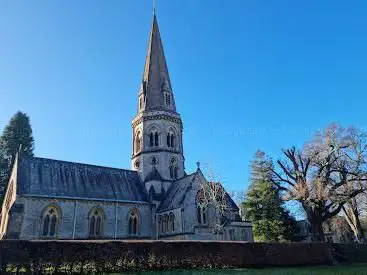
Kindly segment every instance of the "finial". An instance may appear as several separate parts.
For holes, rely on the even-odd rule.
[[[200,162],[199,161],[195,164],[197,165],[197,169],[200,170]]]
[[[157,14],[156,13],[156,0],[153,0],[153,15]]]

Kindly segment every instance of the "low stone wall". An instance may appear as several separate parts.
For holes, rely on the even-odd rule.
[[[89,272],[93,271],[108,272],[119,272],[128,270],[182,268],[212,268],[241,267],[288,266],[315,265],[328,265],[334,263],[335,259],[334,255],[336,251],[350,253],[355,250],[351,245],[346,251],[342,244],[336,247],[328,243],[278,243],[268,244],[264,243],[185,241],[21,241],[5,240],[0,242],[0,267],[4,272],[6,267],[12,270],[19,268],[39,273],[50,272]]]

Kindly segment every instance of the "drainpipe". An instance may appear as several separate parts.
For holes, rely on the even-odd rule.
[[[182,229],[181,229],[182,231],[182,235],[184,240],[186,238],[184,234],[184,208],[181,208],[181,225]]]
[[[158,240],[159,236],[159,231],[158,233],[159,228],[158,221],[157,223],[158,218],[157,214],[154,214],[154,218],[155,230],[155,239]]]
[[[114,239],[118,238],[117,237],[117,228],[118,224],[117,213],[117,205],[118,207],[117,203],[118,204],[116,201],[115,206],[115,224]]]
[[[75,235],[76,223],[76,215],[77,205],[77,201],[74,201],[74,211],[73,226],[72,239],[75,239]]]
[[[155,239],[158,240],[159,238],[159,226],[157,220],[158,222],[158,216],[156,212],[156,205],[154,204],[153,203],[151,207],[152,223],[154,223],[152,227],[152,229],[154,225],[155,231]]]

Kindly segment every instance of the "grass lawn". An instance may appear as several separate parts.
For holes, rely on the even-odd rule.
[[[130,273],[126,274],[133,275],[214,275],[218,274],[239,275],[292,275],[294,274],[301,275],[360,275],[367,274],[367,264],[361,264],[359,265],[337,266],[304,267],[290,268],[276,268],[254,269],[234,269],[212,270],[182,270],[164,271],[152,272]]]

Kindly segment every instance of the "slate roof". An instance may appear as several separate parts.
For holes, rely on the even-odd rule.
[[[136,171],[105,167],[78,163],[55,160],[35,157],[21,157],[18,163],[18,171],[17,194],[22,195],[66,197],[92,199],[115,200],[133,201],[148,202],[148,196],[143,183],[139,179],[138,175]]]
[[[228,207],[232,209],[232,210],[239,211],[239,209],[237,205],[233,200],[231,196],[227,193],[226,194],[226,198]]]
[[[163,178],[155,167],[153,167],[151,172],[146,176],[145,181],[145,182],[155,180],[159,181],[163,181],[164,180]]]
[[[175,105],[167,64],[164,52],[163,45],[156,16],[154,13],[149,40],[148,47],[142,83],[142,88],[139,93],[145,93],[145,103],[140,110],[142,111],[157,110],[163,110],[176,112]],[[172,94],[171,101],[171,109],[166,107],[163,90],[168,91]]]
[[[182,206],[187,194],[193,187],[191,183],[198,174],[200,170],[174,182],[171,187],[167,192],[164,201],[160,205],[157,210],[157,212],[162,212],[178,208]],[[228,193],[226,193],[226,203],[228,207],[234,211],[240,210],[236,204]],[[195,187],[198,188],[198,186]]]
[[[157,210],[157,212],[161,212],[181,207],[185,199],[186,195],[190,189],[191,187],[191,183],[195,176],[198,172],[195,172],[180,179],[174,182],[173,183],[170,189],[167,191],[166,196],[164,200],[160,205]]]

